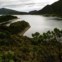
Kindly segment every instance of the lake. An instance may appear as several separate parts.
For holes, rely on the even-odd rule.
[[[26,31],[24,35],[29,36],[27,37],[31,37],[32,33],[38,32],[42,34],[43,32],[47,32],[49,30],[54,30],[52,29],[57,28],[62,29],[62,19],[57,17],[51,17],[53,16],[48,17],[40,15],[17,15],[20,19],[12,21],[14,22],[23,20],[27,21],[30,25],[31,26],[29,30]]]

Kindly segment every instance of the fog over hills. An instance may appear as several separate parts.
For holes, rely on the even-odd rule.
[[[1,8],[0,11],[0,15],[5,14],[3,15],[7,14],[8,16],[8,14],[12,15],[23,14],[27,14],[25,12],[21,12],[14,10],[5,8]]]
[[[48,4],[52,4],[54,2],[58,0],[0,0],[0,8],[8,8],[19,11],[24,11],[22,12],[26,11],[25,12],[36,10],[39,10],[43,8],[44,6]]]
[[[55,2],[52,4],[51,5],[47,5],[42,9],[38,11],[33,11],[29,13],[34,14],[47,14],[51,15],[62,16],[62,0],[58,0],[60,1]]]

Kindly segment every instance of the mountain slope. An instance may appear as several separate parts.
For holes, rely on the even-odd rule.
[[[21,12],[14,10],[9,9],[5,8],[1,8],[0,10],[0,14],[12,14],[10,15],[16,14],[14,15],[21,14],[26,14],[26,12]]]
[[[56,2],[51,5],[49,5],[45,6],[42,10],[36,11],[29,12],[32,14],[48,14],[53,15],[51,14],[56,15],[61,15],[62,17],[62,1],[60,0]]]

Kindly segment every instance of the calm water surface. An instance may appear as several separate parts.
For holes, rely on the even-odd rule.
[[[62,29],[62,19],[61,19],[57,17],[47,17],[40,15],[16,15],[21,19],[12,21],[14,22],[24,20],[28,22],[30,24],[31,28],[29,30],[28,29],[24,35],[31,37],[31,34],[37,32],[41,33],[41,35],[44,31],[45,32],[49,30],[54,30],[52,29],[57,28]]]

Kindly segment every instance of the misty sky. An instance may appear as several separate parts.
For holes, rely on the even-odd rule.
[[[27,11],[27,12],[31,10],[38,10],[42,8],[46,5],[48,4],[52,4],[54,2],[59,0],[0,0],[0,8],[6,8],[4,7],[9,8],[20,11]]]

